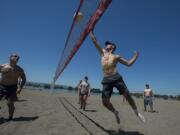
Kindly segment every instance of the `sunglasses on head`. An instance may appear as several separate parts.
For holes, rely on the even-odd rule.
[[[19,58],[19,56],[17,55],[11,55],[11,57]]]

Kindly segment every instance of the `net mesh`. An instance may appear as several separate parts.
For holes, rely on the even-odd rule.
[[[54,78],[54,82],[55,82],[63,71],[82,44],[85,39],[90,31],[91,30],[92,30],[97,22],[103,14],[112,0],[80,0],[80,3],[76,13],[80,12],[83,13],[83,19],[79,22],[76,21],[77,15],[77,14],[75,15],[70,31],[66,40],[65,46],[62,52],[58,66],[56,70]]]

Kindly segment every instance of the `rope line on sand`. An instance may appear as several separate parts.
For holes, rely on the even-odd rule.
[[[93,123],[99,128],[104,131],[107,132],[104,127],[103,127],[96,122],[90,118],[85,114],[80,111],[74,106],[65,98],[63,99],[67,102],[75,109],[85,117]]]
[[[105,128],[103,127],[96,122],[90,118],[85,114],[83,113],[79,110],[73,105],[64,97],[65,98],[59,98],[59,100],[63,106],[72,116],[83,128],[87,131],[90,135],[97,134],[97,132],[99,129],[102,135],[107,135],[108,133],[108,135],[110,134],[106,131],[108,130],[103,129]],[[91,128],[91,132],[90,130]]]
[[[125,134],[130,135],[130,134],[137,135],[145,135],[146,133],[144,134],[137,131],[125,131],[120,128],[117,129],[117,131],[112,130],[108,130],[106,129],[95,121],[82,112],[71,103],[67,98],[63,97],[64,98],[59,98],[59,100],[64,107],[73,117],[90,135],[100,134],[103,135],[122,135],[120,134],[127,135]]]
[[[78,123],[91,135],[94,135],[90,132],[92,131],[89,131],[86,127],[75,115],[72,110],[71,110],[66,106],[64,101],[60,98],[59,99],[59,100],[63,106],[72,116],[77,122]]]

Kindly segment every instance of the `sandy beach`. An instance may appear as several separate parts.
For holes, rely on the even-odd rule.
[[[118,96],[113,96],[111,101],[120,112],[121,122],[120,126],[116,124],[113,114],[104,108],[101,103],[101,95],[92,95],[88,98],[86,111],[80,110],[76,94],[60,92],[51,93],[47,91],[43,91],[24,89],[19,97],[19,101],[15,103],[16,108],[13,121],[7,122],[8,113],[7,108],[4,101],[0,103],[1,108],[0,111],[0,135],[66,135],[179,135],[180,119],[179,115],[180,113],[180,101],[173,101],[157,99],[154,102],[154,113],[148,112],[143,112],[143,100],[134,98],[136,102],[140,112],[144,115],[146,119],[146,123],[142,123],[134,114],[132,110],[128,104],[123,102],[122,97]],[[117,132],[119,128],[121,131]]]

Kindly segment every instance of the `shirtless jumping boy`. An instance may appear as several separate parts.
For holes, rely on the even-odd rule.
[[[103,49],[102,49],[95,36],[93,32],[93,31],[90,32],[90,36],[94,44],[101,56],[102,68],[104,75],[104,77],[102,81],[103,88],[102,95],[102,101],[104,106],[115,115],[116,120],[119,125],[120,123],[119,112],[116,110],[110,101],[110,98],[113,91],[113,87],[116,87],[121,95],[122,93],[132,108],[134,112],[141,121],[145,122],[145,118],[139,113],[136,105],[133,99],[130,95],[127,87],[123,80],[122,76],[119,74],[116,67],[118,63],[120,63],[129,67],[132,66],[138,57],[139,56],[139,52],[135,52],[134,56],[129,60],[127,60],[122,57],[118,55],[115,55],[114,52],[116,50],[116,46],[115,44],[108,41],[105,42],[105,46],[107,46]]]

